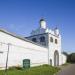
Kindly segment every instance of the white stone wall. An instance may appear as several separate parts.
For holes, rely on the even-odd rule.
[[[8,43],[10,43],[9,50],[8,67],[9,66],[23,66],[23,59],[30,59],[31,66],[35,66],[43,64],[47,64],[49,63],[50,65],[50,59],[52,60],[52,64],[54,67],[54,52],[57,50],[59,54],[59,65],[66,63],[66,56],[64,55],[62,55],[61,50],[61,36],[58,36],[58,37],[54,35],[49,33],[43,34],[44,37],[45,35],[46,41],[47,46],[46,47],[33,43],[32,42],[28,40],[24,40],[20,38],[18,38],[14,36],[8,34],[2,31],[0,31],[0,67],[5,67],[6,64],[6,60],[8,48]],[[50,42],[50,37],[53,37],[53,42],[54,43]],[[56,45],[54,40],[57,39],[58,41],[58,42]],[[40,36],[41,38],[41,35],[38,36],[37,34],[38,37],[37,38],[38,40]]]
[[[25,41],[21,39],[14,37],[5,33],[1,31],[0,32],[0,52],[4,52],[2,53],[0,53],[0,67],[5,67],[6,63],[6,59],[8,48],[8,43],[12,44],[9,46],[9,55],[8,62],[8,66],[20,66],[18,65],[22,66],[23,64],[23,59],[30,59],[31,65],[31,66],[44,64],[48,64],[48,52],[47,48],[39,46],[39,45],[34,44],[30,42]]]
[[[63,54],[62,55],[61,60],[63,65],[64,64],[67,62],[67,56]]]
[[[51,34],[49,34],[49,40],[48,38],[49,42],[48,40],[49,44],[49,48],[48,46],[49,50],[49,59],[52,59],[52,63],[53,61],[52,65],[54,66],[54,52],[57,51],[58,51],[59,55],[59,65],[63,64],[61,62],[61,37],[60,36],[56,36]],[[50,42],[50,37],[52,37],[53,38],[53,42]],[[57,39],[57,44],[55,44],[55,39]]]

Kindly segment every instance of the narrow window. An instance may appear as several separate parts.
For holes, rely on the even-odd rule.
[[[52,59],[50,59],[50,64],[52,67]]]
[[[55,39],[55,43],[57,44],[57,39]]]
[[[37,42],[36,38],[32,38],[33,43],[34,42]]]
[[[45,42],[45,37],[43,36],[41,37],[40,38],[40,42]]]
[[[51,36],[50,38],[50,42],[53,42],[53,38]]]

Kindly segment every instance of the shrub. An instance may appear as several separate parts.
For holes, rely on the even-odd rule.
[[[19,66],[13,66],[8,68],[10,69],[8,70],[22,70],[23,68]]]

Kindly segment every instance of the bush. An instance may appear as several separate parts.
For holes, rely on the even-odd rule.
[[[22,70],[23,68],[19,66],[13,66],[8,68],[10,69],[8,70]]]

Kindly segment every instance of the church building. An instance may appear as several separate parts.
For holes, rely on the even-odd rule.
[[[26,37],[22,37],[15,34],[9,32],[3,29],[0,29],[0,68],[5,68],[7,64],[7,67],[16,66],[23,66],[23,60],[27,59],[30,60],[30,66],[36,66],[40,65],[47,64],[54,66],[58,66],[63,64],[66,63],[66,57],[63,53],[62,55],[61,40],[61,36],[60,32],[58,28],[56,28],[53,30],[52,30],[48,28],[47,27],[46,21],[43,19],[41,19],[39,23],[40,23],[39,28],[36,28],[38,29],[32,31],[30,36]]]

